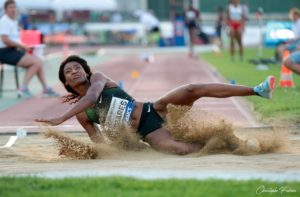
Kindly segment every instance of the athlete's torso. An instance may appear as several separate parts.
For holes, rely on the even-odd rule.
[[[122,120],[128,121],[133,110],[134,104],[134,99],[119,87],[105,87],[101,93],[95,105],[91,107],[86,109],[85,111],[89,120],[96,123],[103,125],[115,124],[119,124]]]

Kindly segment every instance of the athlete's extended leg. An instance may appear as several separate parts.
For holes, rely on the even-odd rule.
[[[225,84],[218,83],[204,84],[192,84],[184,85],[172,90],[162,97],[157,100],[154,104],[154,108],[163,116],[168,112],[166,108],[168,104],[181,105],[192,105],[198,99],[202,97],[209,97],[222,98],[234,96],[246,96],[257,95],[261,96],[265,98],[271,98],[273,89],[274,89],[275,79],[273,76],[269,76],[266,80],[259,85],[254,87],[255,88],[245,86]]]
[[[157,131],[152,132],[146,136],[144,140],[154,149],[158,151],[176,154],[181,155],[190,154],[188,153],[198,152],[203,146],[204,145],[196,144],[191,144],[174,140],[168,131],[162,128],[160,129],[155,130]]]

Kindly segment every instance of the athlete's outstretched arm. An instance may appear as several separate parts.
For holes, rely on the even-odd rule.
[[[82,97],[75,105],[60,116],[52,118],[49,118],[35,119],[36,122],[40,122],[52,125],[53,126],[58,125],[69,119],[74,116],[96,103],[97,99],[99,96],[108,80],[103,74],[99,73],[94,73],[91,77],[90,81],[91,85],[88,90],[85,96]]]

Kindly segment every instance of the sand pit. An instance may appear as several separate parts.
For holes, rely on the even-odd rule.
[[[124,149],[117,146],[104,146],[92,147],[89,139],[85,133],[71,133],[57,137],[64,140],[64,147],[77,147],[80,153],[85,153],[87,154],[75,155],[79,152],[66,156],[65,152],[60,152],[56,141],[41,135],[30,135],[17,141],[14,147],[7,149],[0,149],[0,175],[37,174],[49,177],[82,176],[96,176],[119,175],[134,176],[144,178],[166,178],[170,177],[181,178],[203,178],[207,177],[224,178],[263,178],[275,180],[300,180],[300,133],[298,130],[276,129],[233,129],[222,120],[215,117],[213,125],[217,125],[211,132],[207,132],[208,127],[211,127],[209,120],[206,120],[205,132],[201,134],[200,129],[196,134],[188,131],[189,135],[183,135],[178,132],[176,137],[188,141],[195,139],[195,135],[202,135],[201,140],[215,132],[218,132],[218,127],[227,128],[227,134],[223,136],[217,135],[210,143],[210,148],[203,152],[182,156],[170,155],[157,152],[144,145],[140,147],[132,146],[128,146]],[[254,137],[258,141],[252,141],[247,143],[259,143],[260,147],[259,151],[250,152],[241,150],[239,152],[231,147],[234,140],[230,140],[232,135],[237,136],[241,139],[252,139],[248,136]],[[1,145],[5,143],[9,136],[2,136],[0,140]],[[183,129],[187,129],[178,118],[175,122],[180,123]],[[187,112],[185,116],[192,120]],[[204,119],[205,115],[202,114],[200,118]],[[80,157],[83,155],[89,155],[89,157]],[[56,137],[59,135],[51,133]],[[189,128],[194,131],[193,127]],[[285,138],[281,138],[284,134]],[[93,151],[98,151],[97,154]],[[216,118],[218,123],[215,122]]]
[[[288,140],[284,132],[273,131],[261,134],[240,136],[235,133],[232,124],[224,119],[214,114],[196,108],[192,108],[188,106],[180,106],[168,105],[168,113],[164,127],[171,133],[176,140],[196,144],[203,146],[202,150],[194,154],[199,156],[224,153],[242,155],[249,155],[279,152],[288,148]],[[79,139],[76,139],[66,135],[59,131],[56,131],[50,128],[44,128],[45,132],[43,133],[46,138],[51,138],[55,140],[58,152],[58,156],[62,156],[71,159],[79,160],[86,159],[100,159],[107,155],[112,155],[119,151],[140,151],[150,146],[145,145],[135,131],[125,124],[118,128],[102,128],[101,135],[94,136],[95,139],[98,138],[97,143],[87,143]]]
[[[15,146],[10,149],[0,149],[0,175],[35,174],[39,173],[48,175],[50,177],[58,177],[84,175],[84,176],[117,174],[130,176],[136,174],[136,176],[161,177],[171,177],[177,175],[182,178],[186,177],[205,176],[209,177],[212,176],[223,178],[221,176],[236,178],[243,175],[251,177],[258,175],[265,178],[275,175],[275,180],[288,179],[299,179],[300,159],[300,132],[291,131],[287,134],[291,142],[290,148],[281,152],[275,153],[244,156],[228,154],[221,154],[205,155],[200,157],[196,155],[178,156],[159,153],[148,148],[138,151],[120,151],[113,154],[105,155],[101,159],[85,160],[76,160],[57,156],[57,152],[54,141],[50,139],[46,139],[41,135],[34,135],[18,140]],[[90,142],[85,133],[74,133],[70,136],[79,138],[87,143]],[[237,133],[242,134],[247,134],[255,132],[271,132],[264,130],[255,131],[251,130],[238,130]],[[8,139],[8,136],[1,136],[1,143]]]

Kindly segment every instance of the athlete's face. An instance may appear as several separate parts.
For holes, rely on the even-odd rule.
[[[5,10],[6,15],[13,19],[16,19],[17,17],[17,11],[16,4],[12,3],[8,5]]]
[[[66,80],[65,85],[68,85],[74,88],[75,87],[78,85],[80,85],[87,82],[88,81],[86,72],[85,71],[82,66],[77,62],[73,61],[67,63],[64,68],[64,75]]]

